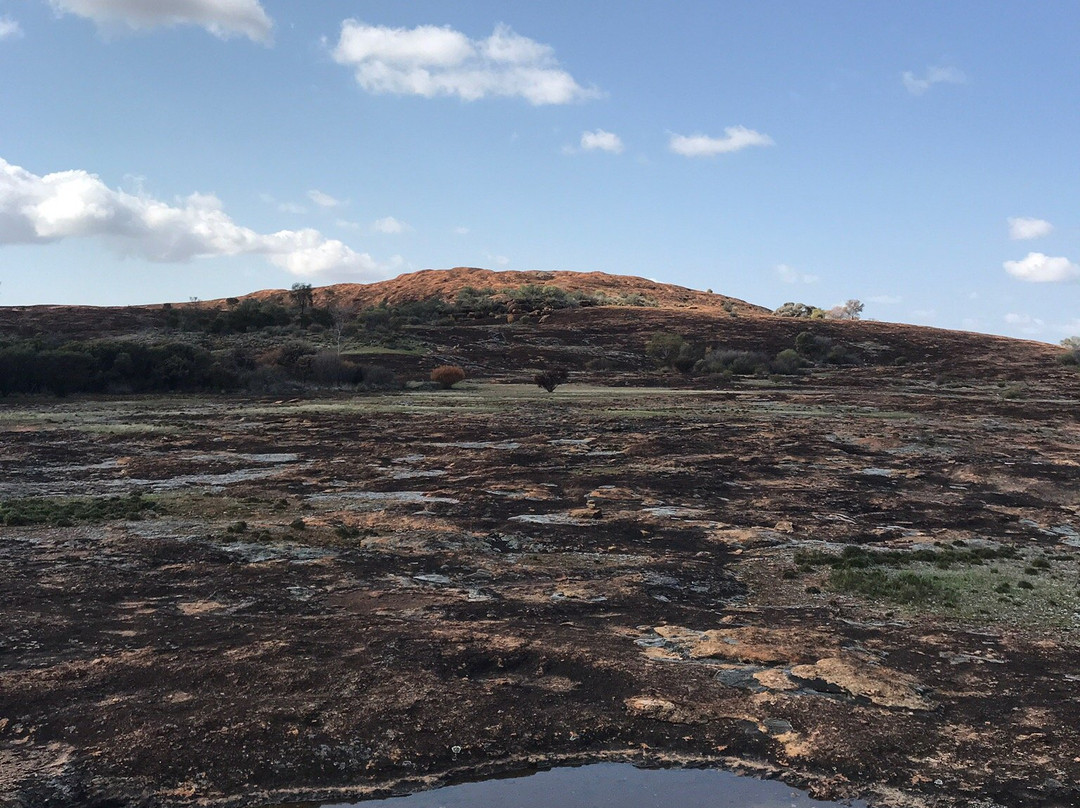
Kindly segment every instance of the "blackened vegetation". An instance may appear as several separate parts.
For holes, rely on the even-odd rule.
[[[564,367],[546,369],[538,373],[534,377],[534,383],[548,392],[553,392],[558,386],[567,382],[569,377],[569,371]]]

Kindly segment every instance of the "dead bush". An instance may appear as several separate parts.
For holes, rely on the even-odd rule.
[[[430,379],[437,384],[443,389],[450,389],[457,383],[465,379],[466,375],[465,371],[460,367],[455,365],[446,365],[437,367],[431,372]]]

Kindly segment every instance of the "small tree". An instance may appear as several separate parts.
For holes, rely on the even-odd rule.
[[[300,310],[301,318],[306,312],[307,308],[314,304],[312,284],[294,283],[291,288],[290,292],[290,296],[294,303]]]
[[[450,389],[457,383],[466,378],[466,373],[461,367],[452,365],[438,366],[432,371],[430,377],[432,381],[440,385],[441,389]]]
[[[563,367],[549,369],[534,375],[534,383],[543,388],[550,393],[554,391],[558,385],[565,383],[568,379],[569,373],[567,369]]]
[[[860,301],[856,299],[849,299],[845,304],[833,307],[827,314],[829,319],[850,320],[859,320],[865,305]]]

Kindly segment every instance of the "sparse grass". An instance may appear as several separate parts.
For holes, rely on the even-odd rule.
[[[829,553],[818,550],[798,550],[794,556],[795,563],[804,568],[827,566],[835,570],[867,569],[872,567],[885,566],[894,568],[919,563],[929,563],[945,570],[955,564],[964,565],[980,565],[989,560],[1018,558],[1020,554],[1015,547],[1007,545],[970,548],[965,547],[920,548],[913,550],[877,550],[859,546],[847,546],[840,554]]]
[[[156,513],[161,511],[159,503],[136,492],[128,496],[77,498],[69,499],[29,498],[10,500],[0,502],[0,523],[9,526],[44,525],[49,526],[69,526],[79,522],[99,522],[117,520],[141,520],[148,512]]]
[[[1077,629],[1076,615],[1080,613],[1080,591],[1075,587],[1076,569],[1072,561],[1055,568],[1040,567],[1042,575],[1034,579],[1027,577],[1022,558],[1001,556],[994,566],[979,563],[942,565],[924,561],[913,561],[909,564],[850,566],[825,564],[831,568],[826,580],[828,589],[868,600],[896,604],[913,610],[943,614],[967,623],[1006,623],[1040,629]]]

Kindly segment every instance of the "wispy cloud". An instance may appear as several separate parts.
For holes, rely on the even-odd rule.
[[[453,232],[457,235],[462,236],[470,234],[470,228],[462,226],[457,226],[459,227],[455,227]]]
[[[191,24],[200,26],[221,38],[240,35],[265,44],[270,44],[272,40],[273,22],[258,0],[48,0],[55,10],[87,18],[104,27],[120,25],[133,30],[142,30],[160,26]]]
[[[1046,324],[1043,319],[1034,317],[1025,313],[1020,313],[1010,312],[1005,315],[1003,319],[1009,325],[1014,326],[1015,330],[1021,333],[1032,336],[1041,334],[1046,331]]]
[[[342,201],[328,194],[316,189],[308,191],[308,198],[317,205],[321,207],[328,208],[338,207],[343,204]]]
[[[23,35],[23,30],[20,25],[15,19],[5,16],[0,16],[0,40],[21,38]]]
[[[593,131],[587,131],[582,133],[580,143],[581,148],[586,151],[595,150],[599,150],[617,154],[621,153],[624,149],[624,145],[620,137],[616,134],[600,129]]]
[[[803,273],[785,264],[775,266],[775,270],[783,282],[789,284],[813,284],[819,282],[820,277],[812,274]]]
[[[771,146],[775,144],[772,138],[765,134],[741,126],[725,127],[725,134],[721,137],[712,137],[702,134],[686,135],[672,134],[669,141],[669,147],[672,152],[689,157],[709,156],[734,152],[753,146]]]
[[[903,296],[891,295],[874,295],[866,298],[867,302],[884,305],[893,305],[901,303],[903,300]]]
[[[506,25],[499,24],[489,38],[473,40],[453,28],[427,25],[409,29],[370,25],[354,19],[343,21],[338,44],[332,49],[332,57],[340,64],[353,68],[357,83],[368,92],[379,94],[419,95],[423,97],[456,96],[469,102],[489,97],[521,97],[534,105],[563,104],[599,97],[599,91],[582,87],[557,61],[552,47],[519,35]]]
[[[926,69],[924,76],[920,78],[910,71],[906,71],[901,74],[902,82],[907,91],[913,95],[919,96],[925,93],[935,84],[963,84],[967,82],[967,78],[965,74],[955,67],[943,66],[932,66]]]
[[[137,256],[153,262],[173,263],[218,256],[261,255],[280,268],[302,277],[329,273],[368,277],[381,275],[386,269],[367,254],[356,252],[340,241],[329,239],[315,229],[287,230],[264,234],[237,224],[226,214],[221,201],[213,195],[194,193],[171,204],[140,193],[135,194],[109,188],[97,176],[78,169],[40,176],[0,159],[0,244],[42,244],[77,238],[100,238],[119,256]]]
[[[375,231],[384,234],[400,234],[410,229],[408,224],[392,216],[388,216],[376,220],[372,226]]]
[[[1047,221],[1035,218],[1015,217],[1008,220],[1010,238],[1014,240],[1028,240],[1043,237],[1050,234],[1053,230],[1053,225]]]
[[[1080,279],[1080,266],[1065,257],[1053,257],[1037,252],[1031,252],[1024,258],[1017,261],[1005,261],[1003,267],[1010,275],[1024,281],[1033,282],[1064,282]]]

